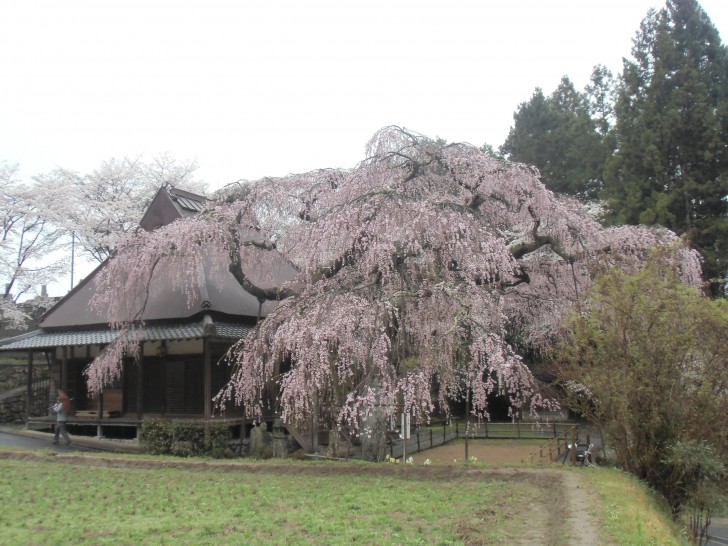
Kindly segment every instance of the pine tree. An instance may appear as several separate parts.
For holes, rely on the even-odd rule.
[[[514,125],[500,151],[511,160],[534,165],[539,169],[543,183],[552,191],[585,197],[593,197],[601,185],[601,176],[606,155],[603,139],[590,115],[590,104],[586,95],[577,91],[568,77],[564,76],[556,89],[549,97],[545,97],[541,89],[537,89],[529,102],[521,104],[514,116]]]
[[[616,82],[612,73],[609,69],[602,65],[596,65],[593,69],[589,84],[585,87],[585,93],[589,111],[589,116],[593,120],[595,128],[600,136],[604,139],[608,137],[612,128],[614,119],[614,107],[616,88]]]
[[[631,60],[625,60],[615,108],[616,122],[614,134],[616,151],[607,166],[605,192],[611,211],[611,222],[661,224],[681,234],[687,234],[704,257],[706,278],[720,279],[710,287],[713,294],[721,293],[727,271],[728,249],[728,124],[728,53],[711,21],[695,0],[669,0],[661,11],[650,11],[643,21],[634,41]]]
[[[542,172],[542,181],[546,182],[543,175],[548,169],[551,157],[544,140],[554,123],[552,110],[541,88],[536,88],[530,100],[519,105],[513,116],[514,123],[505,142],[500,148],[500,153],[510,160],[536,166]]]

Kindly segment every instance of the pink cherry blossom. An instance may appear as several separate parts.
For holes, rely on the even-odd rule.
[[[191,295],[205,266],[221,275],[231,271],[242,287],[258,298],[280,302],[249,336],[236,343],[226,355],[234,374],[218,398],[244,405],[249,416],[258,417],[273,408],[289,423],[317,418],[360,430],[373,414],[393,415],[405,408],[420,423],[436,412],[447,413],[451,400],[469,398],[473,416],[488,419],[488,402],[494,394],[506,397],[514,413],[554,407],[540,395],[522,353],[547,346],[556,327],[603,267],[636,268],[653,245],[676,247],[675,264],[687,283],[700,283],[700,261],[672,232],[657,228],[627,227],[603,229],[580,202],[557,197],[540,183],[536,172],[527,166],[500,162],[467,144],[443,145],[399,127],[384,127],[367,146],[368,157],[351,170],[324,170],[226,187],[216,205],[195,218],[178,221],[152,233],[140,232],[125,238],[100,278],[95,304],[109,311],[113,326],[126,330],[140,322],[152,278],[159,277]],[[91,388],[97,390],[113,376],[121,353],[112,351],[93,363],[88,377]],[[298,273],[282,284],[270,272],[283,260]],[[274,407],[267,406],[272,391]]]

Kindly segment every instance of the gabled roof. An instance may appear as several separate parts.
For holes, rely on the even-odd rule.
[[[148,301],[142,319],[146,321],[170,321],[191,320],[204,312],[238,318],[257,318],[259,310],[262,318],[275,308],[276,302],[265,302],[261,309],[257,299],[242,288],[229,271],[222,271],[216,275],[212,274],[212,257],[200,273],[201,282],[193,287],[192,294],[187,294],[180,288],[175,288],[163,277],[155,276],[150,283]],[[97,289],[97,278],[104,266],[103,263],[60,302],[45,314],[39,325],[43,330],[73,329],[106,326],[111,318],[104,309],[92,309],[90,302]]]
[[[193,216],[203,211],[207,205],[207,198],[196,194],[175,188],[168,185],[160,188],[140,222],[140,227],[148,231],[151,231],[161,226],[169,224],[177,219]]]
[[[149,297],[142,319],[148,323],[177,322],[198,320],[200,315],[208,313],[236,321],[265,316],[275,308],[277,302],[265,302],[261,307],[258,299],[246,292],[227,269],[213,276],[212,261],[215,257],[210,256],[197,277],[202,280],[193,289],[191,294],[183,293],[182,289],[176,288],[160,276],[152,278],[149,289]],[[92,309],[90,305],[91,299],[98,289],[97,277],[108,262],[104,262],[43,316],[39,326],[47,332],[65,330],[100,329],[107,326],[111,318],[105,310]],[[159,190],[142,220],[142,228],[152,229],[201,212],[207,204],[206,198],[167,185]],[[275,267],[264,275],[276,282],[291,279],[295,274],[295,268],[282,258]]]

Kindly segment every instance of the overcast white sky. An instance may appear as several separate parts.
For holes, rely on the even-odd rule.
[[[631,41],[649,7],[662,7],[660,0],[341,1],[107,0],[0,0],[0,159],[20,164],[22,178],[60,166],[86,173],[108,158],[169,153],[180,159],[198,159],[200,176],[214,188],[241,178],[252,179],[326,167],[352,167],[364,157],[364,145],[378,128],[392,123],[452,141],[500,145],[506,137],[517,105],[529,99],[537,85],[550,94],[565,73],[582,89],[595,63],[606,64],[616,75],[631,48]],[[702,0],[701,4],[726,40],[728,32],[728,0]]]

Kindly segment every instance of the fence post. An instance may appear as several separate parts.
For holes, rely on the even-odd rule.
[[[433,446],[433,431],[431,428],[429,432],[430,438],[430,448],[434,447]]]
[[[516,420],[517,430],[517,436],[519,440],[521,437],[520,424],[520,420],[518,420],[517,422]]]
[[[553,437],[556,438],[557,438],[557,430],[556,423],[554,420],[553,425]]]
[[[456,430],[455,434],[456,438],[459,438],[459,424],[456,420],[455,425]]]
[[[417,434],[417,448],[418,452],[421,451],[420,442],[420,432],[418,429]]]
[[[486,419],[485,422],[485,436],[487,440],[489,437],[488,425],[488,421]]]

